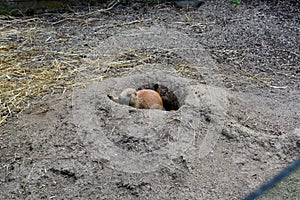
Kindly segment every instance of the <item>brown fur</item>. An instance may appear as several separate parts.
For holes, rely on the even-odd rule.
[[[160,96],[156,91],[147,89],[143,89],[145,90],[141,90],[137,91],[137,105],[136,103],[137,108],[148,109],[158,109],[162,110],[163,108],[163,104],[162,100]]]
[[[135,89],[131,88],[126,88],[126,89],[122,91],[120,95],[116,98],[111,96],[108,96],[113,100],[121,104],[123,104],[142,109],[158,109],[162,110],[163,108],[163,104],[162,100],[160,96],[156,91],[148,89],[145,89],[137,91]]]

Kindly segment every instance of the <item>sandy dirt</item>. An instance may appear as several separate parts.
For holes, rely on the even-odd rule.
[[[82,12],[80,17],[69,19],[63,14],[50,14],[38,16],[37,26],[42,27],[54,42],[48,45],[49,51],[57,49],[71,49],[82,56],[78,72],[74,78],[80,86],[65,92],[51,92],[41,98],[32,99],[30,107],[10,120],[0,128],[0,199],[241,199],[296,159],[300,152],[299,100],[300,92],[299,21],[300,5],[295,1],[246,1],[236,8],[228,1],[208,1],[198,8],[181,10],[169,5],[150,6],[139,4],[127,6],[120,5],[107,12]],[[106,94],[118,95],[125,87],[137,88],[152,83],[163,85],[175,94],[181,107],[172,111],[148,110],[137,109],[111,101]],[[14,26],[23,27],[27,24],[15,24]],[[277,194],[273,199],[281,199]],[[287,187],[283,192],[290,193]]]

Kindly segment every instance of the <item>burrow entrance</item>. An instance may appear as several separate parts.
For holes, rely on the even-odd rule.
[[[164,108],[166,111],[177,110],[180,108],[180,104],[176,95],[170,90],[166,86],[155,83],[151,83],[143,85],[136,90],[149,89],[153,90],[159,93],[163,101],[163,104]]]
[[[180,108],[180,104],[178,99],[176,95],[167,87],[163,85],[156,83],[147,83],[149,84],[145,84],[137,88],[135,88],[136,90],[137,91],[145,89],[148,89],[156,91],[161,97],[163,102],[163,106],[166,111],[177,110]],[[115,97],[114,97],[110,94],[106,95],[111,99],[113,100]],[[129,104],[128,102],[128,104],[126,103],[128,106]]]

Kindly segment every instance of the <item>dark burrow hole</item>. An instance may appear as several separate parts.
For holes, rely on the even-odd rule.
[[[146,89],[150,89],[155,91],[159,93],[163,101],[163,106],[166,111],[177,110],[181,107],[180,106],[177,96],[171,91],[166,86],[154,83],[151,83],[143,85],[141,87],[137,88],[137,92],[139,90]]]

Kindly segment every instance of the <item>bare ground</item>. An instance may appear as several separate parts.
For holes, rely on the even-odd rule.
[[[77,71],[70,78],[77,82],[71,90],[55,88],[42,96],[31,99],[28,108],[12,118],[0,128],[1,167],[0,176],[0,199],[241,199],[297,158],[300,152],[299,101],[300,90],[299,86],[299,4],[295,1],[257,1],[245,2],[237,8],[233,7],[231,1],[208,1],[198,9],[178,10],[169,5],[151,6],[136,4],[127,7],[119,6],[107,12],[95,12],[87,11],[74,14],[46,14],[33,18],[18,20],[8,18],[5,30],[21,30],[21,37],[11,35],[6,42],[15,43],[15,47],[30,45],[37,48],[32,52],[19,51],[25,57],[34,54],[42,54],[44,59],[27,61],[21,64],[37,67],[53,63],[53,56],[57,62],[65,63],[66,69]],[[148,83],[158,83],[165,86],[177,96],[182,107],[176,111],[139,110],[112,102],[107,97],[108,92],[117,94],[126,87],[138,87]],[[27,34],[29,30],[44,30],[43,34],[36,31],[29,45],[23,42],[22,31]],[[295,199],[299,196],[299,190],[290,195]],[[285,194],[291,193],[286,187]],[[279,195],[272,199],[282,199]]]

